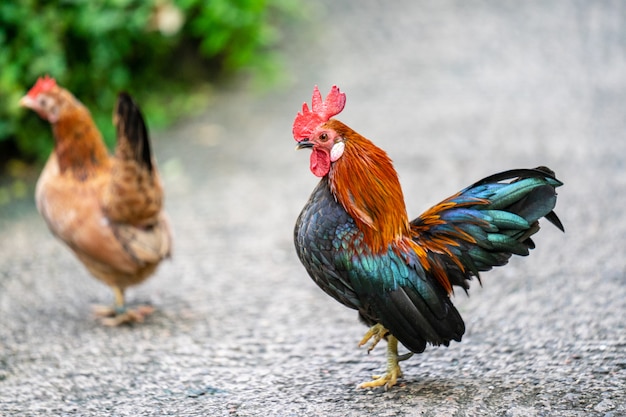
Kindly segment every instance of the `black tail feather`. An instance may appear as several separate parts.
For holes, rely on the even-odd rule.
[[[153,171],[153,166],[151,148],[147,128],[141,111],[132,98],[128,93],[123,92],[119,93],[114,118],[117,127],[118,147],[121,141],[126,141],[134,159],[145,166],[148,170]]]
[[[561,221],[557,215],[554,211],[552,211],[543,217],[546,219],[555,226],[563,232],[565,232],[564,227]]]
[[[479,180],[467,188],[468,189],[481,185],[496,182],[518,178],[517,181],[524,178],[545,177],[552,179],[561,185],[563,184],[555,177],[555,172],[545,166],[541,166],[533,169],[514,169],[497,173]]]

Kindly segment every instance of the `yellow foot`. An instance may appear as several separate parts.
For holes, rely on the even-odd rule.
[[[373,338],[373,340],[368,349],[368,353],[370,353],[380,341],[390,333],[385,327],[380,324],[375,324],[377,325],[372,326],[364,336],[357,346],[361,347],[366,344],[369,340]]]
[[[361,383],[357,388],[374,388],[382,386],[387,390],[396,385],[398,378],[402,376],[402,372],[399,365],[395,364],[397,365],[391,369],[389,369],[385,375],[376,375],[372,376],[373,380]]]
[[[382,326],[378,324],[373,326],[360,343],[361,346],[366,343],[371,337],[375,337],[373,344],[370,348],[370,351],[383,337],[387,336],[387,371],[385,375],[374,375],[372,381],[365,382],[359,385],[358,388],[373,388],[383,386],[387,390],[396,385],[398,378],[402,377],[402,372],[398,362],[405,360],[412,356],[412,352],[401,356],[398,355],[398,340],[393,336]],[[382,329],[385,333],[377,332],[372,332],[376,326],[381,326],[378,330]]]
[[[146,317],[154,312],[154,307],[146,305],[141,305],[132,309],[126,308],[119,308],[107,306],[94,306],[93,311],[100,323],[106,326],[113,327],[128,323],[139,323],[144,321]]]

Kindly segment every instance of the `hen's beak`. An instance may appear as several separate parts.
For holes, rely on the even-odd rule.
[[[26,108],[30,109],[38,114],[41,118],[50,122],[51,123],[56,123],[58,120],[58,112],[54,113],[49,111],[45,111],[38,102],[37,100],[30,97],[26,95],[19,100],[19,105]]]
[[[308,140],[307,139],[303,139],[305,140],[300,141],[296,147],[296,150],[299,150],[307,148],[313,148],[314,144]]]
[[[22,107],[26,107],[27,109],[36,110],[38,109],[37,101],[30,97],[26,95],[20,99],[19,104]]]
[[[36,102],[32,98],[27,95],[26,95],[19,100],[19,105],[22,107],[31,108],[29,109],[33,109],[37,106],[35,106]]]

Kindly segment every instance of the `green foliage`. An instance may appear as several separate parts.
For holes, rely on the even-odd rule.
[[[279,26],[302,15],[300,0],[52,0],[48,1],[23,0],[0,2],[0,143],[0,150],[12,140],[21,157],[43,159],[52,147],[49,126],[32,113],[19,108],[18,101],[41,75],[48,74],[56,78],[59,84],[67,88],[89,107],[105,137],[112,140],[111,114],[117,93],[124,89],[137,97],[151,125],[163,126],[203,102],[198,96],[207,92],[201,87],[218,75],[230,74],[243,69],[274,70],[272,47],[280,41]]]

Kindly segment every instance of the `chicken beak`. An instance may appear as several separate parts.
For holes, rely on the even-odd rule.
[[[56,123],[58,120],[58,112],[44,111],[38,101],[27,95],[19,99],[19,105],[26,108],[30,109],[37,113],[41,118],[50,122],[51,123]]]
[[[30,97],[27,95],[26,95],[19,100],[19,105],[22,107],[31,108],[29,109],[34,109],[36,104],[35,100]]]
[[[307,148],[313,148],[314,144],[308,140],[307,139],[303,139],[305,140],[300,141],[296,147],[296,150],[299,150]]]

